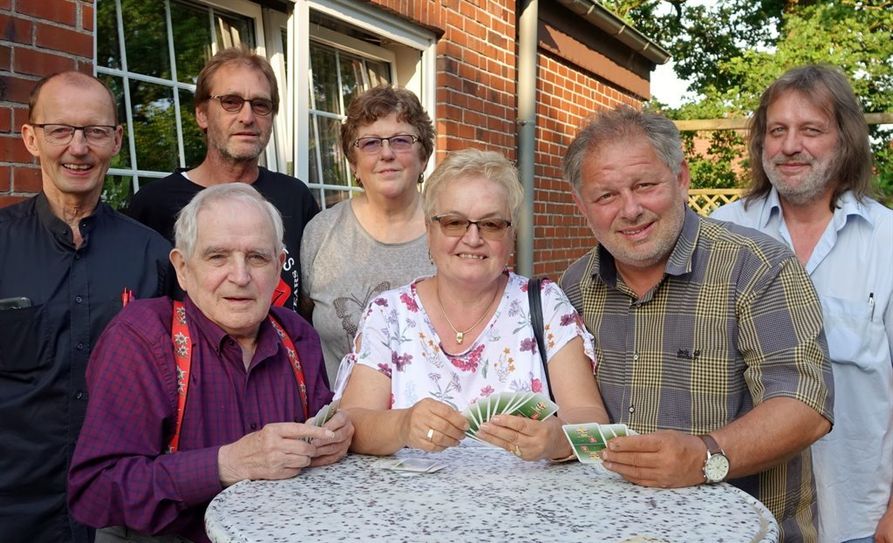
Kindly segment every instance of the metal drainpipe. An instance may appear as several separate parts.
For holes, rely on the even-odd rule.
[[[515,268],[520,275],[532,277],[534,256],[534,163],[536,143],[536,99],[538,0],[519,0],[520,9],[518,51],[518,78],[517,82],[518,110],[517,126],[518,134],[517,163],[519,175],[524,191],[524,201],[519,216],[517,228]]]

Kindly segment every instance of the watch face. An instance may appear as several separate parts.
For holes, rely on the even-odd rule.
[[[709,482],[718,482],[724,480],[728,473],[729,469],[729,461],[723,454],[713,454],[707,461],[704,468],[704,472]]]

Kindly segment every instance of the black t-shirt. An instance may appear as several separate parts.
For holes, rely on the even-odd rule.
[[[300,282],[301,275],[300,254],[301,239],[306,225],[320,210],[308,187],[302,182],[292,177],[259,167],[259,176],[252,186],[277,208],[283,218],[286,257],[281,274],[282,279],[289,291],[284,306],[297,311],[299,306]],[[150,183],[143,187],[134,195],[127,212],[132,217],[162,234],[173,244],[174,240],[173,228],[178,213],[204,187],[185,178],[180,170],[167,177]]]

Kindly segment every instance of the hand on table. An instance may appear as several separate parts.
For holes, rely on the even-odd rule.
[[[300,423],[272,423],[265,426],[260,430],[246,435],[237,441],[221,447],[218,452],[218,470],[220,481],[225,487],[246,479],[274,480],[293,477],[304,467],[310,465],[312,459],[319,455],[316,445],[304,438],[317,439],[332,443],[336,438],[336,434],[331,429],[316,427]]]
[[[427,451],[439,451],[458,445],[463,438],[468,426],[465,417],[460,413],[448,405],[430,398],[424,398],[405,411],[401,433],[404,442],[407,446]]]
[[[549,459],[565,457],[572,453],[561,428],[561,422],[556,416],[549,417],[543,421],[538,421],[519,416],[502,414],[495,416],[485,423],[481,425],[476,435],[477,438],[509,451],[521,458],[527,460]]]
[[[705,482],[703,468],[706,457],[706,446],[699,437],[676,431],[662,430],[650,434],[619,437],[611,439],[602,453],[604,467],[621,475],[628,481],[645,486],[671,488],[694,486]]]
[[[312,443],[316,448],[316,452],[310,464],[312,466],[318,466],[331,464],[336,462],[346,455],[354,433],[354,427],[350,419],[342,413],[336,413],[323,427],[333,432],[333,437],[329,438],[313,438]]]

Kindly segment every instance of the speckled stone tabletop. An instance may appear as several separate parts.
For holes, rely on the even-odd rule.
[[[434,455],[406,449],[398,457],[424,456],[442,462],[446,466],[436,473],[411,475],[375,467],[376,457],[351,455],[333,466],[305,469],[295,478],[283,481],[244,481],[225,490],[211,502],[205,518],[208,535],[216,543],[383,541],[394,542],[596,541],[621,542],[776,542],[779,527],[769,511],[756,499],[727,484],[668,490],[645,488],[626,482],[597,465],[572,462],[561,464],[521,461],[503,450],[477,447],[457,447]]]

